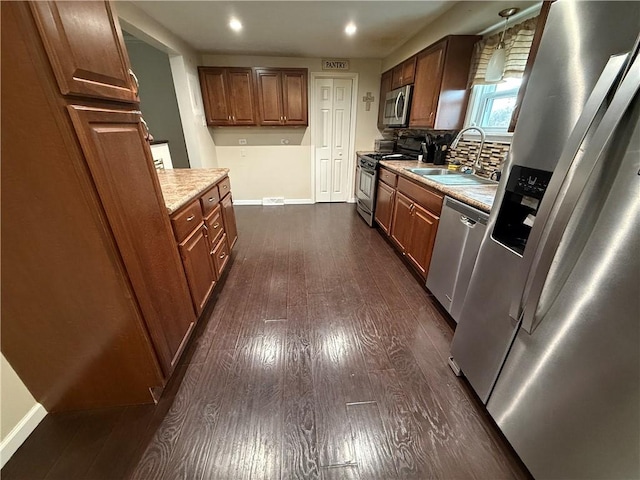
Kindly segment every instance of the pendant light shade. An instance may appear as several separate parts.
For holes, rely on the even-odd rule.
[[[504,71],[506,55],[504,44],[501,42],[496,48],[493,53],[487,65],[485,76],[485,80],[488,82],[498,82],[502,79]]]
[[[507,27],[508,19],[520,10],[517,8],[508,8],[510,9],[505,9],[499,12],[499,16],[505,19],[505,24],[502,33],[501,38],[488,63],[485,75],[485,81],[489,83],[494,83],[499,82],[503,78],[506,56],[506,52],[504,38]]]

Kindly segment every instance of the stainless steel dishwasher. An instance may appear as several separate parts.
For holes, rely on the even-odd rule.
[[[448,197],[445,198],[439,224],[433,253],[426,284],[427,287],[457,322],[464,300],[478,252],[487,224],[488,214]]]

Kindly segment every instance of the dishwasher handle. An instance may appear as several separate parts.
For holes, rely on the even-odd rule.
[[[464,215],[461,215],[460,218],[460,222],[464,224],[465,226],[469,228],[473,228],[476,226],[477,222]]]

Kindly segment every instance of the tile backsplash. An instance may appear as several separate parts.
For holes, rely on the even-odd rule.
[[[510,143],[488,141],[484,143],[481,156],[484,172],[477,172],[479,176],[489,177],[494,171],[498,170],[508,152],[510,147]],[[450,149],[447,156],[447,161],[450,162],[456,161],[464,166],[472,167],[475,160],[480,142],[473,140],[461,140],[455,149]]]

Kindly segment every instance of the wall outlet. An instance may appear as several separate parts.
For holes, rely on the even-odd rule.
[[[289,144],[289,140],[285,138],[282,138],[281,140],[281,144],[283,145],[287,145]]]
[[[242,145],[247,145],[247,140],[243,138],[242,138],[240,139],[239,140],[239,144]]]
[[[241,157],[246,157],[246,149],[244,148],[242,148],[240,152]]]

